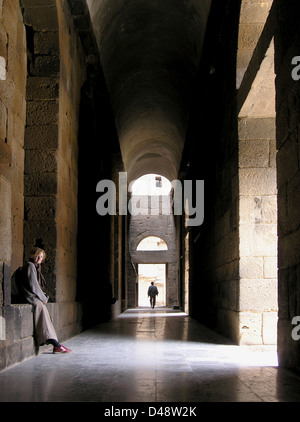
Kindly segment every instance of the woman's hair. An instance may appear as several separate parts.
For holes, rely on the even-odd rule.
[[[45,260],[46,256],[46,254],[44,250],[38,247],[33,247],[31,251],[30,257],[34,259],[34,258],[42,252],[43,254],[43,261]]]

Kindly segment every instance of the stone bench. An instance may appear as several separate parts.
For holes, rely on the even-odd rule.
[[[36,355],[52,349],[53,346],[47,345],[41,347],[37,347],[34,340],[33,306],[29,304],[14,304],[2,308],[2,316],[5,321],[5,328],[6,334],[4,340],[0,341],[0,371],[13,366],[23,361]],[[60,341],[66,340],[82,331],[82,313],[81,304],[77,302],[70,302],[66,303],[48,303],[47,307],[58,337]]]

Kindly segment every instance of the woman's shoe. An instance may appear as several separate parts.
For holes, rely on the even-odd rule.
[[[70,353],[71,351],[71,350],[62,345],[58,348],[59,347],[54,347],[53,349],[53,353]]]

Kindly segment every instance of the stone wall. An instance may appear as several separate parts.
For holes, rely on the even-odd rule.
[[[38,244],[46,250],[47,256],[43,271],[47,281],[48,294],[52,300],[56,300],[56,280],[55,276],[56,266],[57,233],[55,221],[57,217],[58,169],[58,158],[57,154],[59,149],[58,138],[59,116],[60,63],[59,25],[55,1],[40,4],[37,8],[35,3],[28,0],[21,3],[24,8],[24,21],[27,33],[28,57],[27,108],[25,140],[25,164],[24,187],[25,200],[24,229],[25,259],[29,259],[30,249],[34,244]],[[46,15],[50,19],[45,19]]]
[[[179,304],[178,256],[176,238],[176,232],[174,216],[171,214],[166,216],[166,208],[171,209],[171,197],[167,196],[160,196],[154,197],[148,196],[136,195],[136,200],[140,202],[140,215],[130,215],[129,240],[130,265],[134,265],[137,269],[137,264],[158,263],[163,263],[167,264],[166,292],[166,306],[178,306]],[[137,251],[137,246],[142,240],[149,236],[156,236],[162,238],[166,243],[169,249],[165,251]],[[137,283],[137,274],[131,270],[127,273],[132,276],[128,278],[128,303],[129,307],[133,307],[137,306],[137,292],[135,284]],[[155,213],[160,215],[153,215]]]
[[[193,112],[186,142],[186,153],[183,157],[181,170],[183,179],[194,180],[204,180],[205,189],[204,200],[204,221],[201,226],[190,228],[188,237],[184,226],[182,229],[182,250],[188,241],[190,251],[188,258],[182,253],[181,278],[185,275],[185,269],[188,269],[190,290],[189,295],[190,313],[195,319],[233,339],[238,339],[239,277],[238,181],[238,136],[236,114],[236,75],[235,71],[236,61],[234,54],[237,48],[239,12],[238,1],[216,2],[212,3],[211,13],[209,18],[203,57],[195,92]]]
[[[26,304],[14,305],[3,308],[3,313],[6,323],[6,335],[5,341],[1,341],[0,346],[0,371],[19,363],[33,356],[38,353],[42,353],[46,351],[52,351],[52,346],[45,345],[38,348],[34,340],[33,306]],[[72,336],[76,332],[80,331],[81,327],[80,321],[82,317],[80,304],[76,304],[75,308],[67,304],[48,303],[47,307],[57,334],[59,339],[66,339]],[[74,324],[78,324],[76,329],[74,329]]]
[[[24,210],[23,187],[24,159],[24,131],[26,115],[26,65],[27,61],[26,48],[26,38],[21,11],[17,0],[0,2],[0,55],[3,59],[3,66],[5,63],[4,76],[0,83],[0,199],[1,203],[0,210],[0,249],[1,281],[6,283],[10,280],[2,280],[3,272],[3,263],[6,263],[8,267],[15,268],[23,262],[23,218]],[[0,289],[0,304],[3,304],[3,289]]]
[[[279,212],[278,219],[278,255],[279,298],[278,348],[279,361],[282,366],[300,368],[300,341],[292,338],[291,332],[296,326],[292,324],[292,319],[300,314],[300,232],[299,228],[300,220],[300,168],[299,153],[300,89],[300,81],[292,79],[292,71],[295,67],[292,63],[293,58],[300,55],[300,34],[299,25],[300,7],[297,1],[290,2],[287,9],[285,1],[277,0],[277,12],[280,17],[278,24],[278,31],[275,37],[276,65],[277,116],[276,120],[277,130],[277,143],[278,155],[277,159],[278,175],[278,208]]]
[[[278,310],[277,277],[277,201],[276,168],[275,123],[275,118],[241,118],[239,122],[239,219],[240,224],[239,231],[239,252],[240,256],[239,271],[240,280],[239,295],[239,344],[277,344],[277,314]]]
[[[59,2],[61,6],[58,10],[58,16],[60,31],[60,73],[59,124],[58,143],[59,147],[57,159],[58,172],[57,199],[57,216],[56,220],[57,234],[57,249],[56,264],[57,302],[75,302],[76,292],[77,243],[78,207],[77,201],[78,191],[78,146],[79,112],[82,85],[86,77],[85,56],[68,7],[65,3]]]
[[[235,2],[228,0],[220,9],[218,2],[213,2],[207,35],[207,43],[199,79],[199,100],[196,99],[195,116],[201,116],[204,124],[191,126],[188,142],[192,143],[194,153],[182,163],[187,165],[185,177],[205,180],[205,219],[202,227],[192,229],[189,234],[191,252],[189,261],[191,308],[193,316],[240,344],[276,344],[277,307],[277,203],[275,123],[274,47],[272,41],[276,28],[276,14],[272,2],[248,1]],[[201,103],[201,97],[207,100]]]
[[[1,64],[0,97],[0,269],[0,286],[0,317],[1,321],[0,340],[6,340],[6,321],[4,313],[4,306],[10,305],[10,283],[11,269],[22,264],[23,256],[23,216],[24,212],[23,185],[24,161],[24,131],[26,115],[26,70],[27,57],[26,52],[26,38],[21,11],[17,0],[2,0],[0,4],[0,48]]]
[[[81,88],[86,76],[86,65],[85,54],[67,2],[22,0],[2,0],[0,4],[0,50],[1,62],[0,99],[0,202],[0,253],[1,275],[0,304],[0,340],[1,360],[0,369],[13,365],[37,353],[33,338],[33,317],[31,305],[11,305],[10,294],[10,278],[13,271],[27,259],[32,245],[38,243],[46,249],[47,257],[43,271],[52,303],[48,307],[59,339],[63,340],[79,332],[82,328],[82,306],[76,302],[77,262],[77,219],[78,149],[79,112]]]

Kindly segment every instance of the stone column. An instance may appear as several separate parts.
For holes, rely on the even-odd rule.
[[[22,265],[23,257],[23,220],[24,208],[23,185],[24,161],[24,132],[26,108],[25,98],[26,82],[26,44],[25,30],[23,24],[23,19],[18,0],[0,1],[0,269],[0,283],[5,289],[5,298],[0,287],[0,307],[4,300],[6,306],[10,304],[10,275],[18,266]]]
[[[57,154],[58,146],[59,89],[60,66],[58,20],[56,4],[54,0],[47,2],[47,6],[43,1],[37,8],[35,1],[23,0],[22,4],[24,8],[24,21],[27,31],[28,65],[27,94],[27,115],[25,135],[25,166],[24,185],[25,207],[24,230],[25,259],[29,257],[30,249],[36,243],[45,248],[47,254],[47,258],[43,271],[47,280],[48,292],[52,300],[56,300],[56,279],[55,274],[57,239],[56,214],[57,206],[58,172]]]
[[[239,343],[244,344],[275,344],[277,336],[277,313],[278,309],[277,298],[277,199],[276,170],[275,123],[274,118],[264,119],[244,118],[239,120],[239,195],[240,271],[239,302],[239,324],[240,336]]]

